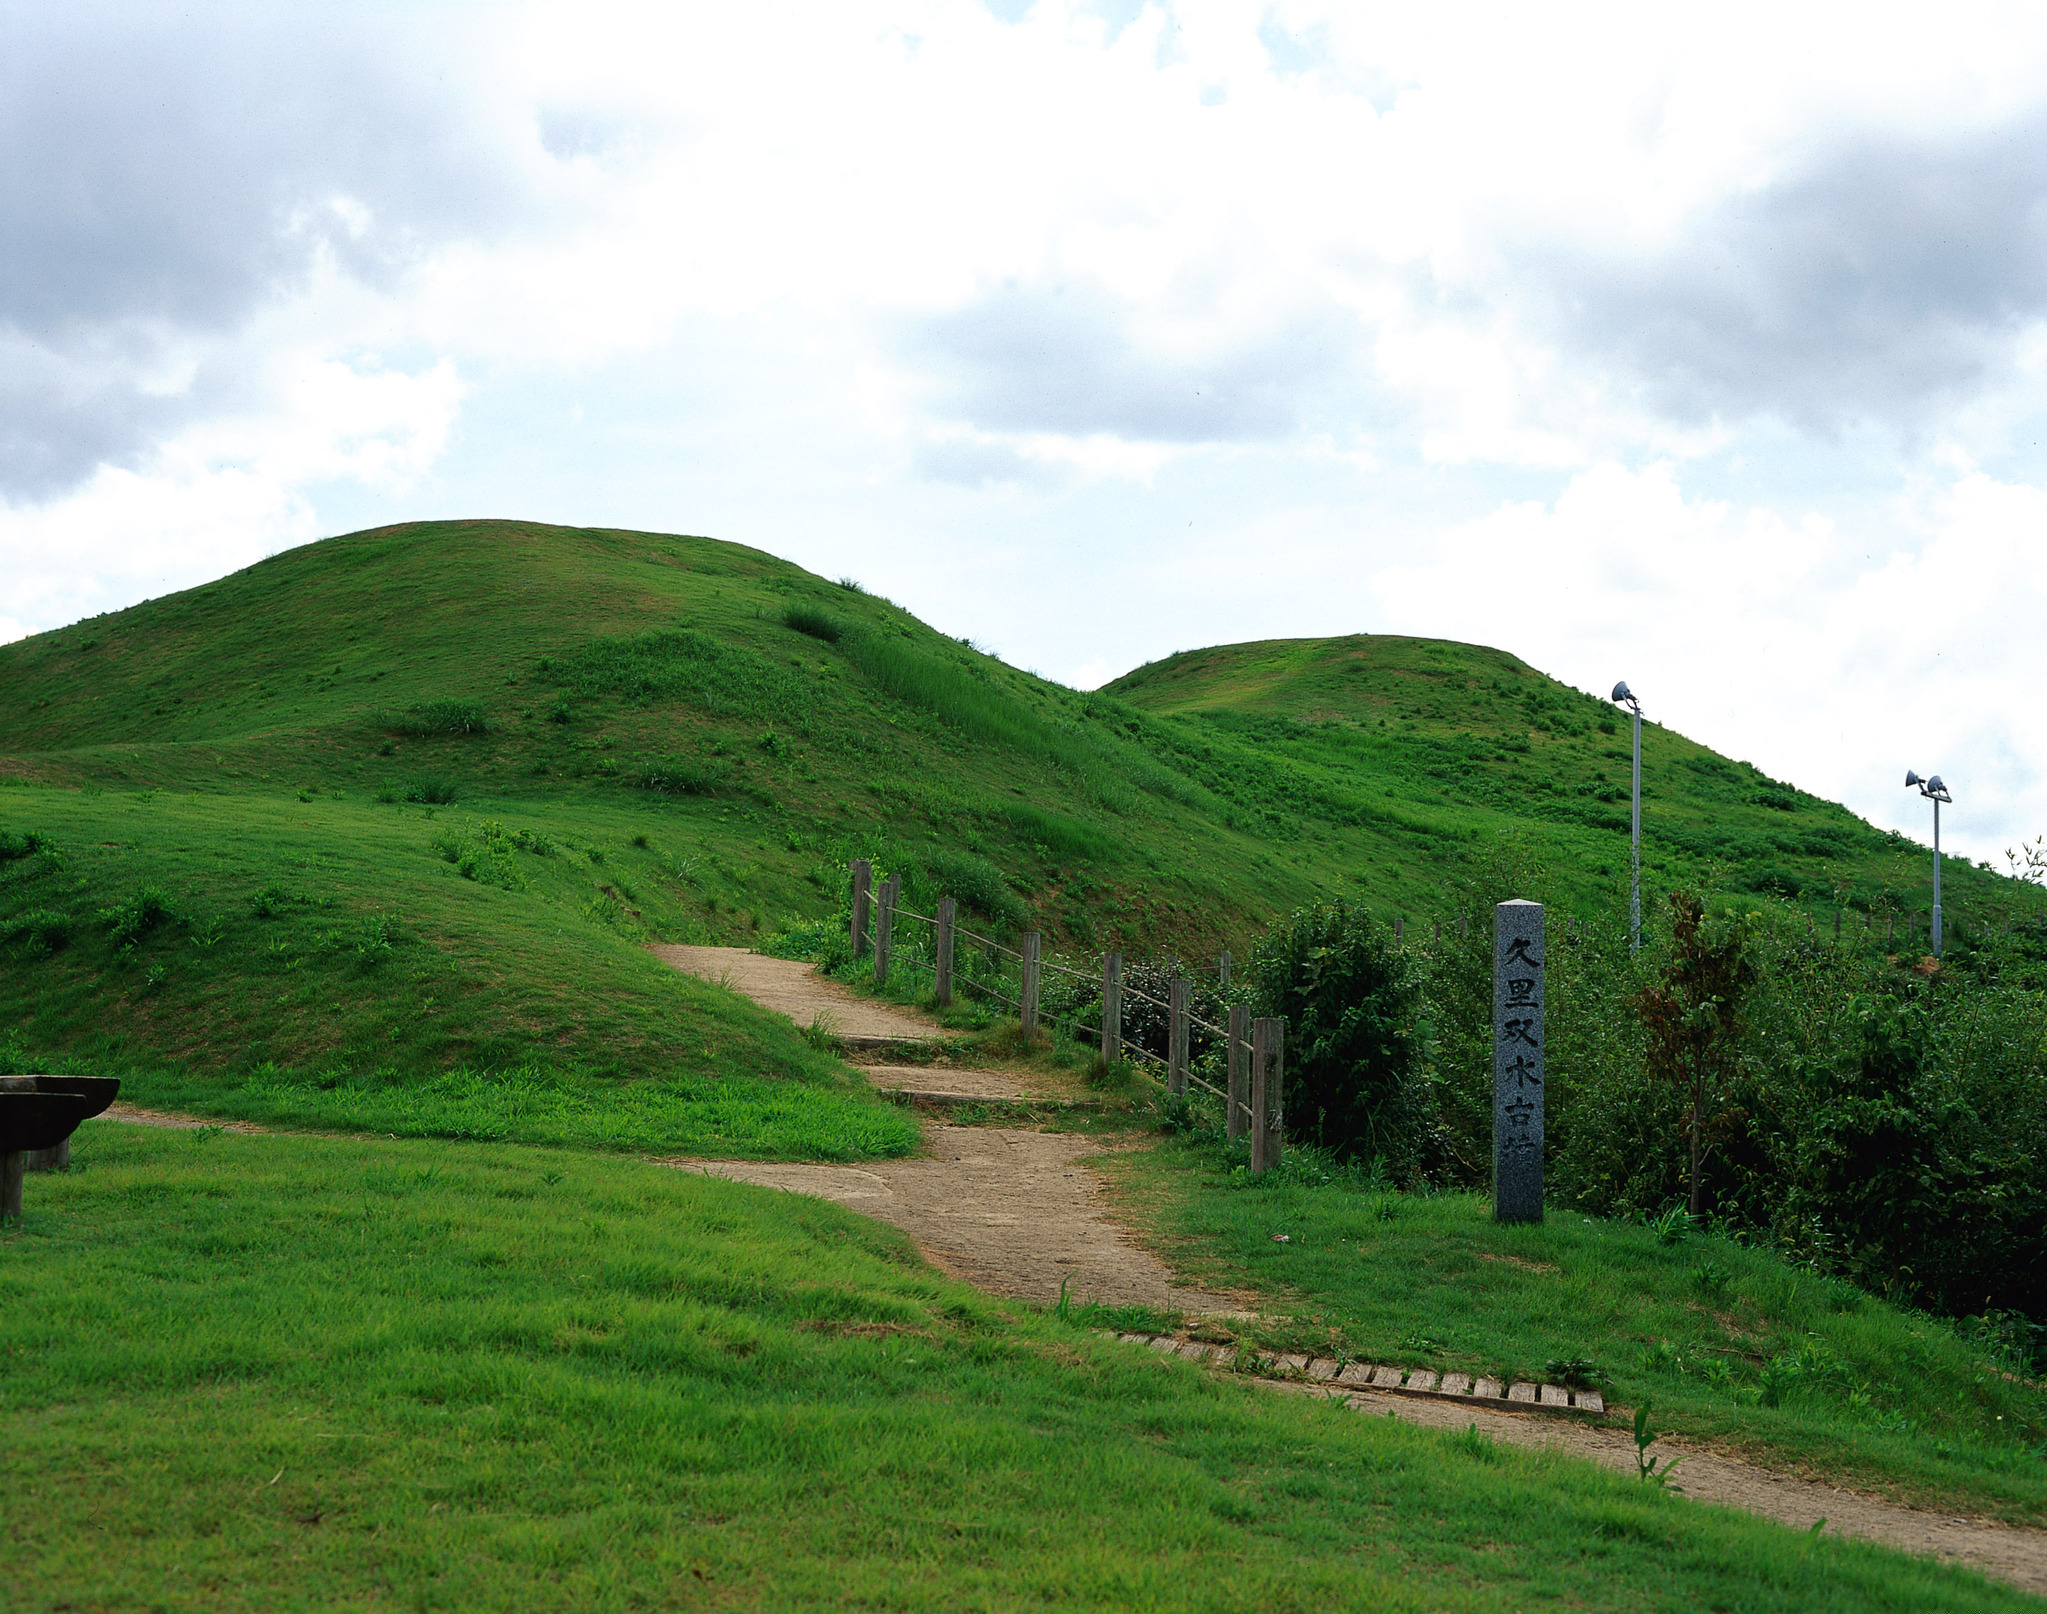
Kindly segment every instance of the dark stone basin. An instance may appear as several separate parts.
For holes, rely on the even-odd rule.
[[[99,1111],[92,1099],[79,1094],[0,1091],[0,1155],[52,1149],[67,1140],[80,1122]]]
[[[68,1167],[68,1140],[79,1123],[106,1110],[120,1091],[119,1079],[32,1075],[0,1077],[0,1220],[19,1219],[22,1213],[22,1189],[25,1170]]]
[[[0,1095],[14,1093],[72,1095],[86,1100],[89,1106],[81,1112],[80,1120],[102,1114],[117,1097],[121,1084],[119,1079],[52,1075],[0,1076]],[[0,1152],[6,1152],[8,1146],[0,1142]]]

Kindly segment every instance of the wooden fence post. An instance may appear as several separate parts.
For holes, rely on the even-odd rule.
[[[891,961],[892,929],[895,909],[900,889],[901,875],[892,873],[880,888],[875,933],[874,982],[878,987],[886,982]]]
[[[1041,936],[1040,932],[1026,932],[1022,938],[1020,1005],[1020,1025],[1027,1045],[1035,1033],[1038,1014]]]
[[[1230,984],[1231,964],[1231,953],[1226,950],[1221,953],[1219,961],[1219,984],[1225,988]]]
[[[0,1222],[11,1220],[18,1222],[22,1217],[25,1158],[23,1151],[0,1154]]]
[[[956,902],[950,896],[939,899],[936,916],[935,1001],[940,1005],[949,1005],[952,1001],[952,977],[954,957]]]
[[[858,859],[851,863],[852,887],[852,915],[850,925],[850,941],[852,956],[856,960],[866,952],[868,905],[872,869],[868,860]]]
[[[1281,1157],[1283,1126],[1283,1048],[1284,1020],[1259,1016],[1253,1027],[1252,1094],[1252,1170],[1254,1177],[1277,1165]]]
[[[1228,1060],[1226,1137],[1233,1140],[1246,1134],[1249,1111],[1248,1071],[1250,1011],[1247,1006],[1240,1004],[1229,1008],[1227,1028]]]
[[[1118,950],[1103,954],[1102,1021],[1101,1057],[1105,1064],[1112,1064],[1122,1058],[1122,955]]]
[[[1189,1018],[1190,983],[1177,977],[1169,985],[1169,1095],[1176,1098],[1184,1097],[1188,1091]]]
[[[1395,923],[1395,941],[1396,947],[1404,947],[1404,915],[1396,914]]]

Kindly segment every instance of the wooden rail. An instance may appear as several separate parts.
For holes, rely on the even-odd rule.
[[[871,907],[874,985],[883,987],[897,964],[910,963],[933,971],[935,1002],[950,1005],[959,986],[1013,1010],[1027,1039],[1039,1025],[1044,969],[1099,984],[1100,1026],[1071,1022],[1073,1034],[1092,1033],[1105,1064],[1136,1057],[1162,1069],[1169,1098],[1184,1099],[1195,1086],[1222,1101],[1228,1138],[1250,1136],[1253,1175],[1261,1175],[1280,1161],[1283,1135],[1283,1020],[1262,1017],[1253,1022],[1245,1006],[1232,1006],[1223,1027],[1192,1014],[1192,982],[1183,977],[1171,981],[1165,1002],[1126,983],[1121,951],[1105,951],[1098,978],[1044,957],[1040,931],[1023,933],[1020,951],[958,926],[956,899],[941,897],[934,915],[919,914],[900,904],[901,875],[892,873],[876,889],[870,862],[856,859],[850,867],[853,901],[848,937],[856,961],[867,950]],[[961,939],[981,946],[992,963],[1006,958],[1018,964],[1018,990],[1014,998],[955,965]],[[1154,1006],[1167,1014],[1168,1038],[1164,1055],[1143,1048],[1124,1034],[1125,997]],[[1193,1073],[1189,1065],[1193,1030],[1198,1027],[1223,1040],[1227,1053],[1227,1087],[1218,1088]],[[897,955],[895,929],[898,919],[926,925],[932,933],[932,960]],[[1230,954],[1220,958],[1220,981],[1229,984]]]

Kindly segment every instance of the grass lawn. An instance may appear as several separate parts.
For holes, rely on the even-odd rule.
[[[1496,1609],[1551,1603],[1610,1609],[1946,1610],[2031,1606],[1968,1573],[1695,1505],[1602,1470],[1290,1399],[1099,1340],[1052,1317],[992,1302],[931,1272],[894,1233],[829,1205],[596,1154],[466,1143],[160,1132],[95,1121],[80,1131],[76,1173],[31,1181],[26,1225],[0,1238],[0,1390],[9,1501],[4,1570],[11,1608],[280,1609],[349,1606],[524,1610],[736,1606]]]
[[[2002,1372],[1997,1358],[1947,1324],[1722,1238],[1693,1234],[1668,1244],[1648,1227],[1556,1211],[1540,1226],[1494,1224],[1488,1199],[1473,1194],[1403,1195],[1326,1173],[1301,1152],[1260,1182],[1250,1179],[1242,1151],[1201,1138],[1108,1155],[1102,1164],[1118,1186],[1119,1214],[1156,1234],[1158,1251],[1189,1280],[1249,1287],[1269,1297],[1271,1339],[1382,1362],[1540,1380],[1573,1358],[1597,1375],[1609,1402],[1652,1405],[1657,1426],[1780,1466],[1883,1492],[1919,1506],[1973,1510],[2037,1526],[2047,1512],[2047,1394]]]

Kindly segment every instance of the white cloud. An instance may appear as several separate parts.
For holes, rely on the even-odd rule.
[[[0,281],[0,631],[27,632],[204,577],[337,526],[479,510],[716,532],[881,586],[925,613],[1090,684],[1147,656],[1204,642],[1369,628],[1494,642],[1588,688],[1627,675],[1670,722],[1889,821],[1919,827],[1890,773],[1938,767],[1958,786],[1957,834],[2015,838],[2047,826],[2035,717],[2047,378],[2047,164],[2047,27],[2030,7],[1959,6],[1909,28],[1859,8],[1381,7],[1215,0],[1115,8],[1042,0],[1010,23],[970,0],[685,8],[542,2],[366,13],[240,32],[232,8],[153,12],[130,57],[157,92],[148,105],[83,67],[132,16],[31,9],[0,82],[17,147],[55,154],[0,181],[0,217],[40,221]]]

